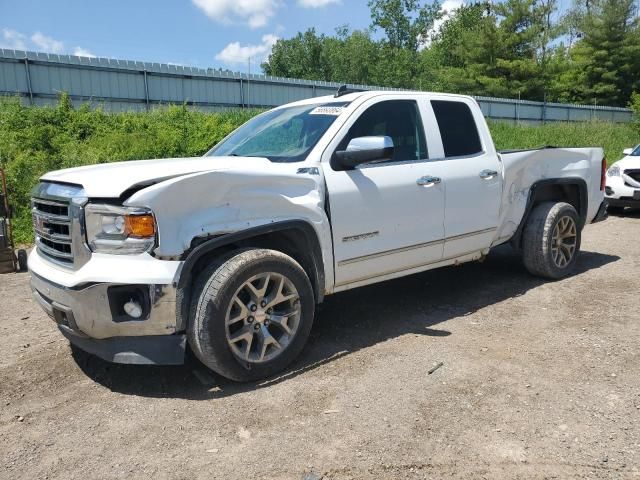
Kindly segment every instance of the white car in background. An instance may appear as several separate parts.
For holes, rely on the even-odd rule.
[[[607,171],[606,188],[605,192],[607,201],[609,206],[608,210],[612,212],[622,212],[625,207],[640,208],[640,144],[635,147],[623,150],[624,157],[619,161],[614,163]]]

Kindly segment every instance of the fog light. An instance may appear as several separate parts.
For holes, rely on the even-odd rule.
[[[142,316],[142,306],[137,302],[132,299],[123,305],[124,310],[126,314],[133,318],[137,319]]]
[[[117,323],[122,322],[143,321],[149,318],[151,306],[149,285],[113,285],[108,287],[109,304],[113,322]]]

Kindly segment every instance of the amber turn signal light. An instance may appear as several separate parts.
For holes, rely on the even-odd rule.
[[[126,221],[126,230],[129,236],[137,238],[146,238],[154,236],[156,232],[155,225],[155,221],[153,215],[129,215],[125,217]]]

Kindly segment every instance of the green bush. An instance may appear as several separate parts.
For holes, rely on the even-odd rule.
[[[259,110],[233,110],[215,113],[206,113],[189,109],[185,106],[169,106],[145,112],[108,113],[100,109],[91,109],[87,104],[74,110],[67,95],[63,94],[55,107],[24,107],[17,98],[0,98],[0,167],[6,169],[10,201],[15,213],[14,224],[15,242],[20,243],[31,243],[32,239],[29,205],[30,191],[44,173],[53,170],[91,164],[138,159],[185,157],[201,155],[240,125],[256,114]]]
[[[637,131],[640,131],[640,92],[634,92],[631,97],[631,102],[630,100],[629,107],[633,112],[633,121]]]
[[[235,110],[213,113],[206,113],[189,109],[185,106],[169,106],[146,112],[108,113],[99,108],[93,110],[87,105],[74,109],[68,97],[63,94],[55,107],[24,107],[17,98],[0,98],[0,166],[7,171],[9,196],[15,212],[14,225],[16,243],[31,243],[32,237],[29,204],[30,191],[44,173],[53,170],[91,164],[139,159],[199,156],[237,127],[259,112],[258,110]],[[568,146],[604,146],[608,160],[614,161],[621,157],[623,149],[639,143],[633,126],[607,123],[589,123],[549,124],[541,126],[527,126],[498,122],[489,122],[498,149],[525,148],[547,145]]]

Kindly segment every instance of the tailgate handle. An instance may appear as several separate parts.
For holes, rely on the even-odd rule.
[[[441,183],[441,179],[439,177],[427,176],[423,176],[416,180],[417,185],[422,186],[428,187]]]
[[[479,175],[482,179],[488,180],[493,178],[497,176],[498,172],[494,170],[490,170],[486,169],[482,171],[481,171]]]

